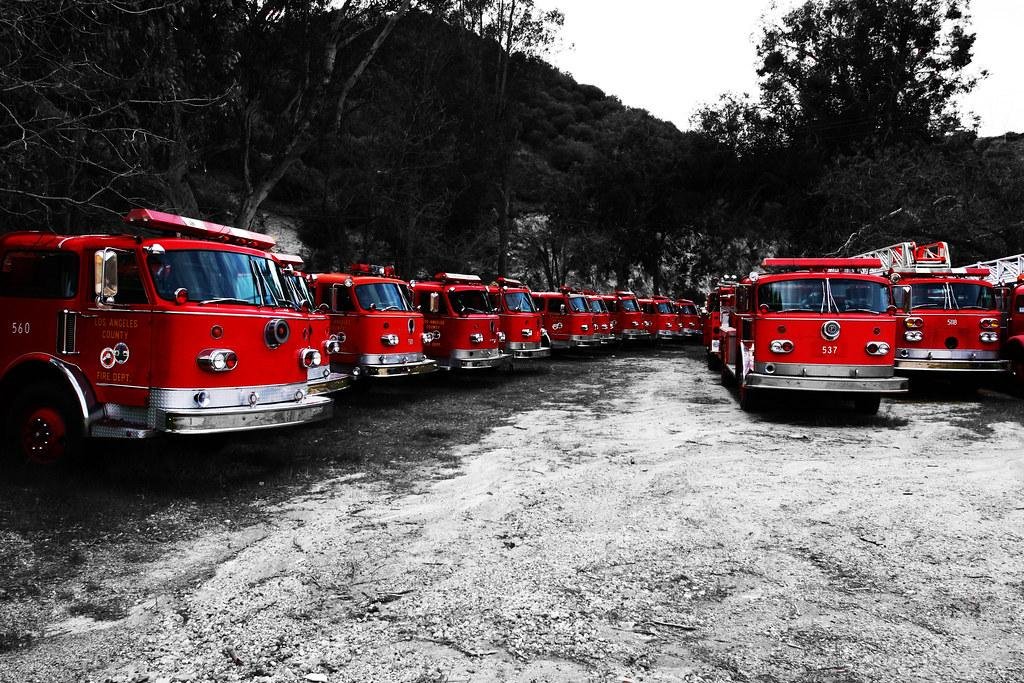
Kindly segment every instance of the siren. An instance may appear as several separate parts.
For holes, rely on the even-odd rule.
[[[176,233],[180,235],[215,241],[265,250],[272,248],[277,242],[274,238],[263,234],[217,224],[210,222],[147,209],[133,209],[122,219],[127,223],[165,232]]]

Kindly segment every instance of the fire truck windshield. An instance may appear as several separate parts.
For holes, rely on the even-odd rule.
[[[519,312],[528,313],[536,311],[532,298],[525,292],[506,292],[504,296],[505,304],[509,312]]]
[[[586,300],[581,296],[573,296],[575,297],[570,297],[569,301],[572,311],[577,312],[585,312],[589,311]]]
[[[411,311],[412,307],[407,300],[399,284],[395,283],[375,283],[358,285],[355,288],[356,298],[363,309],[371,311]]]
[[[449,293],[449,300],[453,310],[461,314],[488,314],[492,312],[491,306],[487,299],[486,294],[482,289],[463,289]]]
[[[664,314],[669,314],[673,312],[672,307],[668,302],[659,302],[657,305],[657,312]]]
[[[596,313],[604,313],[608,312],[604,305],[603,301],[599,299],[591,299],[590,302],[590,308],[591,312]]]
[[[911,301],[912,309],[928,309],[947,310],[970,309],[988,310],[996,307],[993,289],[985,284],[969,282],[951,282],[938,281],[934,282],[916,283],[911,285]]]
[[[299,306],[306,304],[310,309],[315,308],[313,297],[304,278],[298,274],[291,273],[285,275],[283,281],[289,295],[295,304]]]
[[[772,312],[852,313],[858,312],[877,314],[885,312],[890,304],[888,288],[884,284],[865,280],[837,278],[807,278],[803,279],[775,281],[759,285],[757,289],[758,305]]]
[[[636,312],[639,310],[635,299],[622,299],[620,303],[622,310],[626,312]]]
[[[684,304],[679,307],[679,313],[686,315],[699,315],[695,305],[688,304]]]
[[[236,252],[215,250],[169,250],[159,254],[150,254],[147,259],[148,269],[158,295],[165,300],[174,300],[176,291],[183,288],[188,294],[188,300],[201,303],[226,303],[296,307],[285,295],[277,265],[269,259]]]

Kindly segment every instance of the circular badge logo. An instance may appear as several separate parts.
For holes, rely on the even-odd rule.
[[[123,342],[119,342],[113,349],[114,358],[117,364],[123,364],[127,362],[130,356],[130,351],[128,345]]]
[[[103,349],[100,353],[100,364],[105,369],[110,369],[114,366],[116,362],[114,350],[108,347]]]

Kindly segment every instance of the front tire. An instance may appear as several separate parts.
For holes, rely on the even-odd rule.
[[[15,465],[34,468],[47,467],[66,461],[76,453],[80,445],[82,430],[81,420],[76,418],[77,411],[69,396],[58,388],[50,386],[36,386],[25,389],[15,397],[5,427],[5,438]]]
[[[854,397],[854,409],[858,414],[867,415],[876,415],[879,409],[881,398],[880,394],[871,394],[867,395],[859,395]]]

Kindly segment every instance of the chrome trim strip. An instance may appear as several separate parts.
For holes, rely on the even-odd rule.
[[[357,364],[361,366],[371,366],[394,365],[423,362],[426,358],[425,354],[421,352],[410,352],[406,353],[392,353],[366,354],[360,355]],[[384,357],[384,362],[381,362],[380,357]]]
[[[414,363],[407,363],[395,365],[359,365],[362,376],[380,378],[396,377],[431,373],[438,369],[436,360],[430,359]]]
[[[513,358],[518,359],[527,359],[527,360],[543,358],[551,356],[551,348],[543,348],[514,350],[512,354]]]

